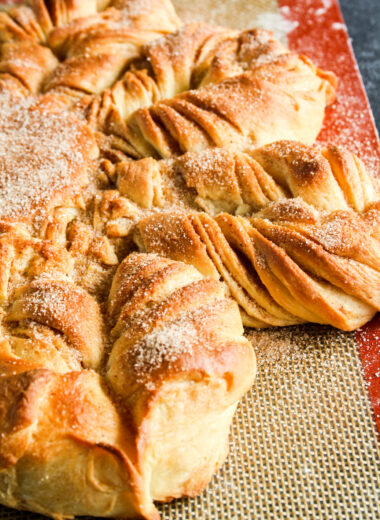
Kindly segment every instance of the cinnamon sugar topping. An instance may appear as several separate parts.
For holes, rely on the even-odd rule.
[[[85,164],[85,160],[82,151],[76,148],[76,142],[80,136],[80,130],[73,117],[64,113],[53,113],[35,106],[35,98],[26,98],[12,97],[9,93],[5,92],[0,95],[0,103],[2,108],[0,116],[0,187],[2,195],[0,201],[0,218],[14,218],[18,217],[27,218],[39,209],[46,207],[54,195],[66,190],[72,185],[75,174],[81,172]]]
[[[133,369],[139,374],[153,371],[159,368],[165,362],[170,364],[173,363],[180,357],[187,353],[191,353],[192,345],[197,339],[198,333],[194,325],[190,322],[186,322],[182,319],[177,322],[171,322],[145,336],[144,339],[135,345],[131,354],[134,359]]]

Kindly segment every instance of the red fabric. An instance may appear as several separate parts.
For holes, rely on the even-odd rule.
[[[378,315],[368,324],[360,330],[356,331],[356,337],[359,349],[360,356],[363,366],[364,373],[372,403],[374,413],[379,435],[380,435],[380,355],[379,351],[380,339],[380,314],[376,314]]]
[[[357,65],[343,21],[337,0],[279,0],[281,12],[294,28],[287,34],[290,48],[311,57],[321,67],[335,72],[339,79],[338,99],[332,107],[328,108],[324,126],[319,137],[319,141],[339,143],[358,153],[375,175],[380,175],[380,145],[375,125]],[[380,318],[378,314],[373,321],[356,332],[356,338],[376,422],[380,434]]]

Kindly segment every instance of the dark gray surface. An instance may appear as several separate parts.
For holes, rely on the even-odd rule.
[[[340,0],[340,5],[348,30],[363,79],[378,129],[380,128],[380,105],[379,101],[380,83],[380,0]]]

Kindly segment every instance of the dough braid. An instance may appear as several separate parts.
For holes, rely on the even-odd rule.
[[[300,199],[278,201],[250,218],[236,217],[223,213],[214,218],[204,214],[182,214],[178,213],[148,217],[139,224],[139,243],[145,250],[157,253],[192,264],[201,272],[217,279],[222,278],[230,288],[231,293],[241,306],[243,321],[247,326],[262,327],[274,325],[287,325],[307,321],[319,323],[327,323],[344,330],[352,330],[367,322],[379,310],[380,302],[379,228],[380,218],[378,203],[360,215],[352,210],[340,210],[321,214]]]
[[[160,95],[151,79],[143,72],[136,72],[133,77],[129,75],[127,79],[132,81],[121,109],[128,116],[124,120],[116,105],[107,98],[105,107],[100,107],[102,126],[105,131],[122,139],[128,146],[128,154],[135,158],[151,156],[165,158],[178,155],[188,151],[198,152],[211,147],[226,147],[243,151],[253,146],[260,146],[279,139],[295,139],[311,145],[321,128],[325,106],[335,100],[335,78],[319,70],[307,58],[290,53],[283,53],[266,60],[249,60],[250,66],[242,68],[247,71],[235,75],[228,67],[225,79],[212,83],[212,74],[209,82],[195,90],[188,90],[168,99],[154,102]],[[147,108],[136,109],[139,102],[143,105],[153,104]],[[147,88],[140,89],[142,76]],[[99,116],[96,108],[95,121]]]
[[[51,272],[34,277],[32,272],[19,270],[25,281],[9,295],[10,306],[4,316],[0,356],[0,499],[3,504],[50,515],[139,516],[153,520],[159,517],[152,500],[167,500],[185,494],[197,494],[203,489],[226,457],[230,422],[240,396],[250,387],[255,375],[255,357],[249,341],[245,339],[237,304],[224,296],[224,287],[218,281],[206,279],[193,267],[154,255],[132,254],[120,264],[114,277],[108,301],[107,320],[103,320],[98,303],[88,293],[71,282],[65,275]],[[104,350],[106,329],[108,333],[110,354]]]
[[[1,46],[0,73],[0,82],[6,83],[8,89],[17,89],[29,93],[49,92],[56,105],[71,103],[86,94],[97,94],[113,84],[130,62],[139,56],[139,49],[142,44],[178,27],[180,23],[169,0],[150,0],[141,5],[138,0],[110,1],[80,1],[68,2],[60,0],[49,2],[38,0],[27,6],[16,7],[4,13],[0,13],[0,42]]]
[[[282,44],[273,38],[270,32],[256,29],[239,33],[223,27],[214,26],[203,23],[190,23],[175,32],[141,46],[140,57],[134,64],[133,68],[127,71],[121,80],[95,100],[91,107],[88,118],[92,127],[109,131],[121,124],[119,120],[125,120],[136,110],[174,96],[180,93],[218,82],[224,79],[241,73],[258,63],[289,52]]]
[[[361,160],[354,154],[341,147],[331,146],[325,148],[307,146],[301,143],[292,141],[279,141],[244,153],[221,148],[209,149],[199,153],[190,152],[171,160],[158,160],[147,158],[136,161],[121,161],[110,171],[110,175],[121,193],[145,208],[163,207],[173,203],[178,205],[186,202],[195,209],[202,209],[212,215],[225,211],[234,214],[251,214],[280,199],[299,197],[320,210],[336,210],[352,208],[360,213],[377,199],[376,189]]]

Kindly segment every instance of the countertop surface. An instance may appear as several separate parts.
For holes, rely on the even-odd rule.
[[[340,5],[348,30],[365,86],[378,129],[380,128],[380,106],[378,93],[380,92],[380,0],[340,0]]]

